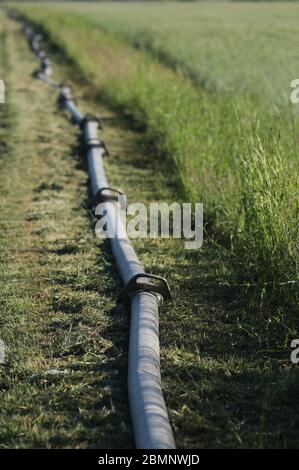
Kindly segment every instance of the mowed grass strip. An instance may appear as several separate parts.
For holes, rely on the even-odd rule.
[[[128,316],[114,304],[119,282],[113,274],[111,257],[95,239],[90,219],[84,205],[88,196],[87,173],[82,156],[78,154],[76,130],[56,106],[56,94],[48,87],[30,76],[38,64],[28,47],[19,25],[6,20],[1,13],[3,29],[1,46],[2,58],[1,71],[6,76],[7,92],[6,103],[1,110],[1,207],[0,211],[1,227],[0,250],[1,261],[0,280],[0,337],[6,345],[6,362],[0,365],[0,448],[40,448],[131,447],[132,443],[126,395],[126,355],[128,332]]]
[[[96,84],[112,105],[121,106],[140,126],[145,126],[148,138],[155,143],[156,157],[175,174],[181,197],[205,203],[206,230],[237,260],[235,284],[250,286],[250,297],[272,316],[277,304],[289,312],[289,321],[296,324],[298,299],[298,273],[298,145],[297,141],[298,123],[288,108],[285,80],[289,84],[295,72],[294,66],[284,67],[289,73],[269,74],[279,58],[284,56],[290,36],[296,39],[296,29],[285,32],[289,25],[294,25],[286,6],[272,7],[262,6],[263,18],[269,18],[265,24],[255,22],[255,12],[259,11],[260,6],[222,4],[218,12],[218,5],[196,4],[186,6],[174,3],[166,5],[135,5],[112,4],[96,5],[77,4],[72,13],[67,5],[48,4],[42,7],[30,5],[17,8],[43,27],[53,44],[61,48],[77,68],[79,75]],[[254,52],[245,37],[249,30],[258,37]],[[264,50],[259,47],[262,38],[267,38],[272,27],[274,31]],[[124,41],[142,48],[142,52],[128,48]],[[288,47],[288,59],[293,63],[296,59]],[[239,48],[232,48],[240,35]],[[264,56],[264,65],[259,69],[259,62]],[[161,61],[171,66],[174,71],[162,65]],[[295,5],[292,9],[294,17],[297,11]],[[160,14],[162,21],[155,21]],[[220,76],[223,82],[216,84]],[[153,54],[160,62],[152,59]]]

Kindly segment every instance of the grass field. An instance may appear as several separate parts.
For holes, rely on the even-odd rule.
[[[234,252],[242,261],[243,283],[256,283],[261,286],[268,286],[282,302],[292,303],[296,292],[288,282],[298,278],[298,147],[296,139],[297,119],[288,102],[290,82],[296,75],[296,49],[288,46],[296,40],[297,35],[295,18],[299,11],[297,5],[231,4],[165,4],[127,5],[115,4],[50,6],[51,16],[46,9],[35,6],[30,9],[30,18],[38,20],[48,31],[52,40],[60,44],[86,77],[97,75],[98,84],[114,104],[121,105],[141,123],[146,125],[149,136],[154,138],[159,152],[176,164],[178,178],[183,194],[194,200],[204,202],[206,217],[226,247],[233,245]],[[161,68],[146,54],[131,51],[111,64],[108,57],[92,56],[87,51],[86,44],[75,39],[76,31],[82,31],[90,46],[103,39],[103,32],[109,31],[110,48],[116,53],[122,54],[119,38],[146,51],[171,69]],[[102,70],[94,66],[94,57],[102,63]],[[122,76],[122,87],[117,79],[120,72]]]
[[[289,362],[289,340],[298,337],[298,285],[288,283],[298,278],[298,119],[288,100],[290,81],[296,77],[297,60],[295,44],[298,38],[299,4],[201,3],[114,3],[13,4],[15,8],[46,32],[59,77],[68,81],[71,76],[86,108],[108,116],[107,140],[112,143],[113,158],[106,165],[111,183],[124,189],[130,200],[191,200],[205,203],[206,241],[200,253],[188,253],[176,242],[149,241],[136,245],[147,269],[170,278],[175,291],[172,304],[161,316],[162,369],[164,390],[177,443],[181,447],[298,447],[298,371]],[[16,243],[4,229],[1,240],[3,306],[0,317],[3,323],[9,314],[19,335],[7,370],[2,370],[1,447],[132,446],[127,406],[119,404],[125,391],[127,328],[124,311],[113,304],[119,282],[105,248],[97,244],[87,229],[92,224],[81,205],[85,202],[86,180],[80,160],[72,162],[74,133],[63,143],[62,134],[68,126],[62,116],[56,126],[55,106],[40,88],[38,101],[50,107],[51,135],[41,112],[32,123],[30,117],[39,108],[30,101],[38,85],[30,83],[31,58],[13,24],[2,16],[1,73],[5,73],[15,101],[6,108],[1,131],[2,144],[14,158],[14,170],[22,174],[34,154],[34,172],[29,172],[20,187],[20,200],[26,200],[26,213],[20,213],[18,202],[11,193],[12,203],[3,209],[2,218],[21,218],[20,231],[14,235],[28,255],[21,260],[9,254]],[[1,178],[5,188],[9,188],[14,177],[5,158]],[[43,375],[44,369],[67,370],[67,374],[52,380]],[[24,66],[28,73],[25,96],[18,84]],[[18,157],[18,142],[28,136],[23,158]],[[7,343],[14,329],[8,323],[3,330]],[[42,170],[37,163],[39,153],[48,155]],[[32,396],[25,410],[21,397],[26,394]],[[10,297],[17,272],[16,299]],[[29,360],[18,366],[19,359],[24,353]],[[65,220],[58,224],[60,210],[65,211]],[[16,137],[9,124],[18,122]],[[28,335],[23,336],[24,325],[30,325]],[[48,253],[38,254],[42,243]],[[11,420],[11,407],[18,410]],[[63,158],[63,172],[58,171]]]

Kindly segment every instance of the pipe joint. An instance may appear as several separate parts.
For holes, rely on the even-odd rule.
[[[103,129],[103,125],[101,120],[99,117],[89,114],[91,115],[85,115],[84,119],[81,121],[80,125],[82,130],[84,129],[85,125],[89,122],[95,122],[98,124],[98,128]]]
[[[110,157],[110,154],[104,141],[100,141],[97,139],[90,139],[85,142],[86,149],[89,150],[95,148],[99,148],[103,150],[104,156]]]
[[[117,202],[119,201],[118,197],[121,195],[124,195],[124,193],[118,189],[110,187],[103,187],[88,201],[87,206],[89,208],[95,207],[97,204],[105,202]],[[109,194],[105,194],[104,191],[109,191]],[[117,193],[115,194],[110,194],[112,193]]]
[[[150,292],[148,293],[158,294],[162,297],[165,302],[171,299],[171,294],[169,286],[167,280],[163,277],[151,274],[142,273],[138,273],[132,277],[129,281],[121,290],[118,295],[118,301],[123,302],[128,302],[131,294],[136,293],[137,291]],[[157,281],[155,282],[149,282],[151,281]]]

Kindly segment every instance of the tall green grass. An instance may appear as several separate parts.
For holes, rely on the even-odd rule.
[[[298,144],[297,140],[298,122],[290,110],[286,98],[289,83],[296,75],[296,58],[287,42],[298,37],[294,19],[299,16],[299,7],[293,6],[290,14],[287,6],[275,8],[262,5],[263,21],[258,18],[259,6],[195,4],[184,6],[178,4],[158,5],[114,4],[84,5],[70,5],[17,6],[30,19],[42,26],[53,43],[59,46],[75,65],[80,74],[97,85],[102,95],[112,103],[123,108],[145,127],[149,138],[154,141],[157,155],[170,171],[174,171],[183,197],[205,203],[205,218],[209,220],[208,231],[213,229],[221,243],[231,248],[241,261],[242,273],[240,280],[257,286],[281,303],[296,304],[298,292],[290,281],[298,280]],[[120,38],[142,47],[176,70],[164,67],[146,53],[130,49]]]
[[[299,215],[298,192],[298,179],[284,163],[284,149],[280,141],[276,142],[276,146],[265,147],[258,136],[254,141],[250,141],[242,157],[240,168],[241,182],[241,211],[243,219],[242,234],[242,245],[247,263],[247,274],[252,273],[259,282],[264,285],[265,291],[267,286],[276,293],[290,292],[294,295],[296,291],[296,273],[298,273],[298,225]],[[293,273],[293,279],[290,279],[289,273]],[[277,298],[271,300],[278,302]]]

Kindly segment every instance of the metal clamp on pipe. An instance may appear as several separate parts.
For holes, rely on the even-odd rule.
[[[159,294],[165,301],[169,301],[171,298],[171,294],[168,282],[165,278],[156,275],[143,273],[138,273],[132,277],[129,281],[121,290],[118,295],[117,299],[119,302],[123,302],[127,303],[131,294],[138,291],[151,292],[149,293]],[[155,280],[160,282],[157,284],[150,282],[144,282],[137,281],[142,278],[149,280]]]
[[[60,88],[62,93],[69,93],[73,90],[72,86],[62,82],[60,84]]]
[[[41,63],[42,68],[46,68],[51,66],[50,60],[45,56],[46,57],[42,58]]]
[[[125,194],[121,191],[115,188],[109,187],[102,187],[87,203],[87,207],[90,208],[94,207],[98,204],[104,202],[117,202],[119,201],[118,197],[123,195]],[[115,194],[104,194],[104,191],[109,191],[113,193],[117,193],[117,195]]]
[[[64,107],[67,101],[68,102],[74,102],[72,103],[76,104],[76,100],[71,94],[67,95],[63,93],[60,93],[58,99],[58,104],[62,107]]]
[[[83,119],[84,119],[84,115],[80,112],[76,105],[76,100],[72,97],[71,90],[69,87],[63,86],[62,85],[60,93],[58,97],[58,105],[67,110],[71,114],[72,122],[75,124],[80,124]]]
[[[89,115],[85,115],[84,119],[81,121],[80,126],[83,131],[84,128],[86,123],[91,122],[95,122],[97,123],[99,128],[102,129],[103,129],[103,125],[101,119],[97,116],[90,114]]]
[[[60,86],[60,92],[59,97],[64,98],[72,98],[72,87],[68,85],[61,83]]]
[[[104,153],[104,156],[110,157],[110,154],[104,141],[100,141],[97,139],[90,139],[84,142],[87,150],[94,148],[99,148],[103,149]]]

